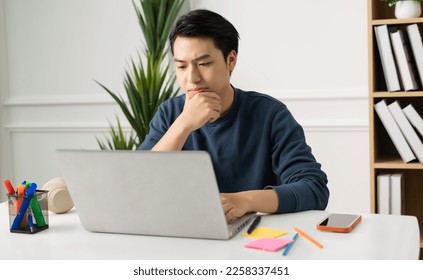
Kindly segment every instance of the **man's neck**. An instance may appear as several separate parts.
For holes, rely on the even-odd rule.
[[[227,112],[228,112],[232,105],[234,100],[234,88],[230,85],[228,85],[228,86],[225,90],[221,96],[222,106],[222,110],[221,115],[223,115]]]

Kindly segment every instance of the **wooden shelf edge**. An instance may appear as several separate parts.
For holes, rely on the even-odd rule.
[[[384,92],[377,91],[379,92],[370,92],[370,96],[374,98],[386,98],[405,97],[423,97],[423,91],[418,91],[400,92],[390,92],[382,91]]]
[[[370,21],[371,24],[374,25],[382,25],[387,24],[391,25],[398,24],[408,24],[419,23],[423,23],[423,18],[421,17],[417,18],[405,19],[375,19]]]
[[[385,160],[381,161],[378,161],[372,164],[373,168],[378,169],[419,169],[423,170],[423,164],[422,164],[418,162],[404,163],[403,161],[399,160]]]

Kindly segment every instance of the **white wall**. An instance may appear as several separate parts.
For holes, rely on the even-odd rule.
[[[5,37],[4,14],[4,8],[0,0],[0,181],[2,181],[7,171],[4,167],[7,165],[5,151],[6,147],[5,142],[5,135],[4,131],[3,122],[5,117],[3,104],[4,102],[4,95],[7,91],[7,66],[6,59],[7,59],[5,47]],[[5,192],[3,191],[3,187],[1,187],[0,192],[0,202],[5,199]]]
[[[5,50],[0,43],[1,70],[2,130],[0,178],[10,177],[14,180],[32,180],[42,184],[49,179],[60,175],[56,166],[53,151],[58,148],[97,148],[95,137],[108,131],[107,119],[121,112],[109,96],[94,83],[93,78],[123,93],[122,75],[127,63],[140,47],[141,35],[130,0],[72,0],[37,0],[0,0],[4,6],[5,16],[0,24],[0,39],[5,40]],[[190,0],[192,8],[207,8],[221,13],[235,25],[241,36],[238,63],[231,82],[237,87],[265,92],[285,102],[305,129],[308,141],[330,179],[331,198],[328,210],[369,212],[369,171],[367,77],[367,1],[327,0],[307,0],[297,1],[275,0]]]

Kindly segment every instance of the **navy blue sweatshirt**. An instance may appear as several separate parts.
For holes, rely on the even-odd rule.
[[[327,187],[327,177],[312,154],[311,149],[307,144],[303,130],[283,103],[267,95],[249,91],[244,91],[234,88],[234,101],[228,112],[212,123],[208,123],[201,128],[191,133],[183,146],[183,150],[207,150],[212,159],[220,191],[226,193],[272,188],[277,192],[279,201],[277,213],[295,212],[307,210],[322,210],[326,208],[329,196],[329,191]],[[183,110],[186,95],[181,95],[163,102],[160,106],[150,125],[150,131],[139,149],[144,150],[150,150],[159,141]]]

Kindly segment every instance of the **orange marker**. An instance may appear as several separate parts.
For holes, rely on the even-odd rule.
[[[18,199],[17,197],[16,208],[16,214],[20,213],[19,212],[19,210],[24,199],[26,189],[25,184],[26,182],[23,183],[18,185],[17,189]],[[22,226],[25,227],[27,223],[27,216],[26,212],[25,215],[22,221]]]
[[[299,229],[295,227],[294,230],[302,237],[303,237],[312,243],[316,246],[320,248],[323,248],[323,245],[318,242],[314,239]]]

